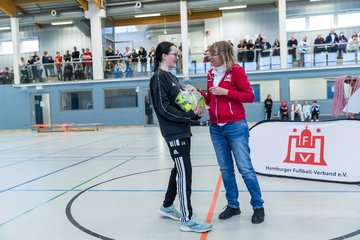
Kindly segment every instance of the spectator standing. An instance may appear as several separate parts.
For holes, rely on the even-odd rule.
[[[74,62],[74,66],[76,61],[77,62],[80,61],[80,52],[78,51],[76,46],[73,47],[73,52],[71,53],[72,61]]]
[[[314,41],[314,54],[320,53],[325,51],[325,45],[324,47],[325,42],[324,38],[320,35],[322,34],[318,34],[315,40]]]
[[[105,53],[105,56],[108,58],[106,59],[110,59],[114,56],[114,52],[111,45],[109,45]]]
[[[305,65],[305,54],[307,54],[309,50],[309,46],[308,42],[307,38],[308,39],[306,35],[305,35],[302,40],[301,44],[300,59],[299,65],[300,67],[304,67]]]
[[[153,47],[152,46],[148,55],[149,60],[150,64],[150,71],[153,72],[154,72],[154,62],[155,52],[155,48]]]
[[[343,53],[346,53],[346,49],[348,40],[342,31],[341,33],[340,31],[339,38],[339,43],[340,43],[338,47],[338,58],[341,59],[343,58]]]
[[[29,78],[29,79],[33,78],[32,66],[33,62],[32,60],[32,56],[30,55],[27,61],[28,69],[27,67]]]
[[[271,44],[267,41],[267,38],[264,38],[263,38],[261,43],[260,41],[259,49],[261,49],[261,57],[269,57],[270,55]]]
[[[272,47],[273,49],[273,54],[271,55],[276,56],[280,56],[280,43],[278,39],[275,39]]]
[[[337,52],[338,48],[339,39],[337,33],[336,35],[335,30],[333,27],[330,31],[329,35],[326,37],[325,41],[327,44],[331,43],[329,44],[331,45],[327,45],[327,51],[330,52]]]
[[[266,114],[266,120],[270,120],[271,118],[272,108],[273,104],[273,100],[271,99],[271,95],[269,94],[268,93],[267,97],[264,102],[264,111]]]
[[[36,59],[38,56],[36,51],[35,51],[33,56],[31,58],[31,67],[33,79],[35,82],[38,77],[37,74],[37,68],[35,64],[36,60]]]
[[[244,40],[240,40],[238,45],[237,46],[237,61],[239,62],[243,62],[245,61],[246,53],[247,48],[246,43]]]
[[[69,63],[71,62],[67,61],[65,62],[64,73],[64,81],[70,81],[72,80],[73,70],[73,65]]]
[[[141,67],[141,72],[143,76],[145,76],[147,71],[147,52],[144,48],[144,47],[141,46],[138,53],[140,59]]]
[[[85,50],[85,54],[84,52],[82,56],[85,66],[85,75],[86,79],[92,79],[92,54],[89,49],[90,48],[86,48]]]
[[[133,47],[132,52],[130,55],[131,61],[131,65],[132,69],[134,72],[138,72],[138,67],[139,57],[138,52],[137,54],[135,47],[134,49]]]
[[[71,55],[69,51],[70,50],[66,50],[66,52],[63,57],[64,62],[71,62]]]
[[[21,83],[29,83],[29,77],[27,67],[27,62],[26,62],[24,57],[21,57],[19,66],[20,64],[21,79]]]
[[[113,70],[114,66],[112,61],[106,61],[104,72],[104,78],[106,79],[111,78],[113,74]]]
[[[43,71],[43,67],[42,63],[40,59],[40,57],[36,57],[34,65],[36,66],[37,74],[37,78],[38,78],[37,82],[43,82],[42,75]]]
[[[75,70],[74,74],[75,80],[84,80],[85,78],[84,70],[83,68],[83,64],[81,63],[76,63]]]
[[[356,56],[358,51],[359,51],[359,47],[360,43],[358,39],[358,34],[355,32],[353,32],[351,39],[348,44],[347,47],[347,51],[352,52],[356,52]]]
[[[42,58],[42,62],[46,78],[47,77],[51,76],[49,61],[48,53],[49,52],[45,51],[44,50]]]
[[[50,74],[51,77],[55,77],[56,76],[55,73],[54,66],[55,68],[54,63],[55,62],[52,56],[49,56],[48,61],[49,66]]]
[[[129,72],[131,60],[131,52],[129,47],[127,47],[126,46],[125,51],[123,55],[125,59],[125,61],[126,67],[125,72]]]
[[[254,44],[254,48],[256,52],[255,55],[256,53],[256,62],[258,62],[259,56],[260,43],[261,43],[263,39],[262,34],[263,33],[258,33],[258,35],[256,39],[255,40]]]
[[[59,51],[57,51],[56,54],[55,60],[55,64],[57,72],[57,75],[58,81],[62,81],[62,57]]]
[[[298,43],[297,39],[293,36],[291,36],[287,43],[288,51],[289,55],[292,55],[293,62],[297,61],[296,60],[296,51],[298,44]]]
[[[254,55],[255,45],[253,44],[253,40],[251,39],[249,39],[249,40],[246,47],[247,48],[246,55],[246,61],[249,62],[253,62],[254,60],[255,53]]]

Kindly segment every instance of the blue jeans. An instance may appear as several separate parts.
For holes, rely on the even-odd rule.
[[[229,206],[233,208],[239,208],[240,206],[238,199],[239,193],[235,176],[234,163],[232,155],[233,154],[238,169],[251,196],[251,200],[250,203],[254,209],[263,207],[263,202],[261,195],[260,187],[250,159],[250,150],[248,141],[249,139],[249,131],[246,118],[240,121],[228,123],[222,126],[215,124],[210,124],[210,134],[216,154],[226,192],[226,196]]]

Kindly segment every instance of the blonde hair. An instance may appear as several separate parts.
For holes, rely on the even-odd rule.
[[[225,41],[219,41],[214,43],[210,46],[210,47],[209,51],[211,55],[219,54],[219,58],[221,62],[225,65],[226,70],[230,70],[236,62],[233,52],[233,48],[231,44],[229,42]]]

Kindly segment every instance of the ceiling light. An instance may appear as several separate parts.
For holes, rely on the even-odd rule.
[[[10,27],[0,27],[0,30],[10,30]]]
[[[59,25],[66,25],[73,24],[73,21],[69,21],[65,22],[53,22],[50,24],[54,26]]]
[[[150,17],[154,17],[161,16],[161,14],[159,13],[155,13],[151,14],[146,14],[134,15],[135,18],[141,18]]]
[[[310,2],[318,2],[323,0],[310,0]]]
[[[220,7],[217,9],[221,10],[225,10],[240,9],[245,8],[248,6],[246,5],[238,5],[236,6],[232,6],[224,7]]]

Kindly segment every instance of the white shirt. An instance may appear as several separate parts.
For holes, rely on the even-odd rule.
[[[226,65],[222,65],[222,66],[217,67],[213,69],[214,79],[214,84],[213,82],[214,87],[217,87],[219,84],[221,80],[224,76],[226,71],[225,66]]]
[[[301,108],[302,109],[300,104],[299,103],[295,106],[296,105],[292,104],[291,109],[292,112],[301,112]]]

